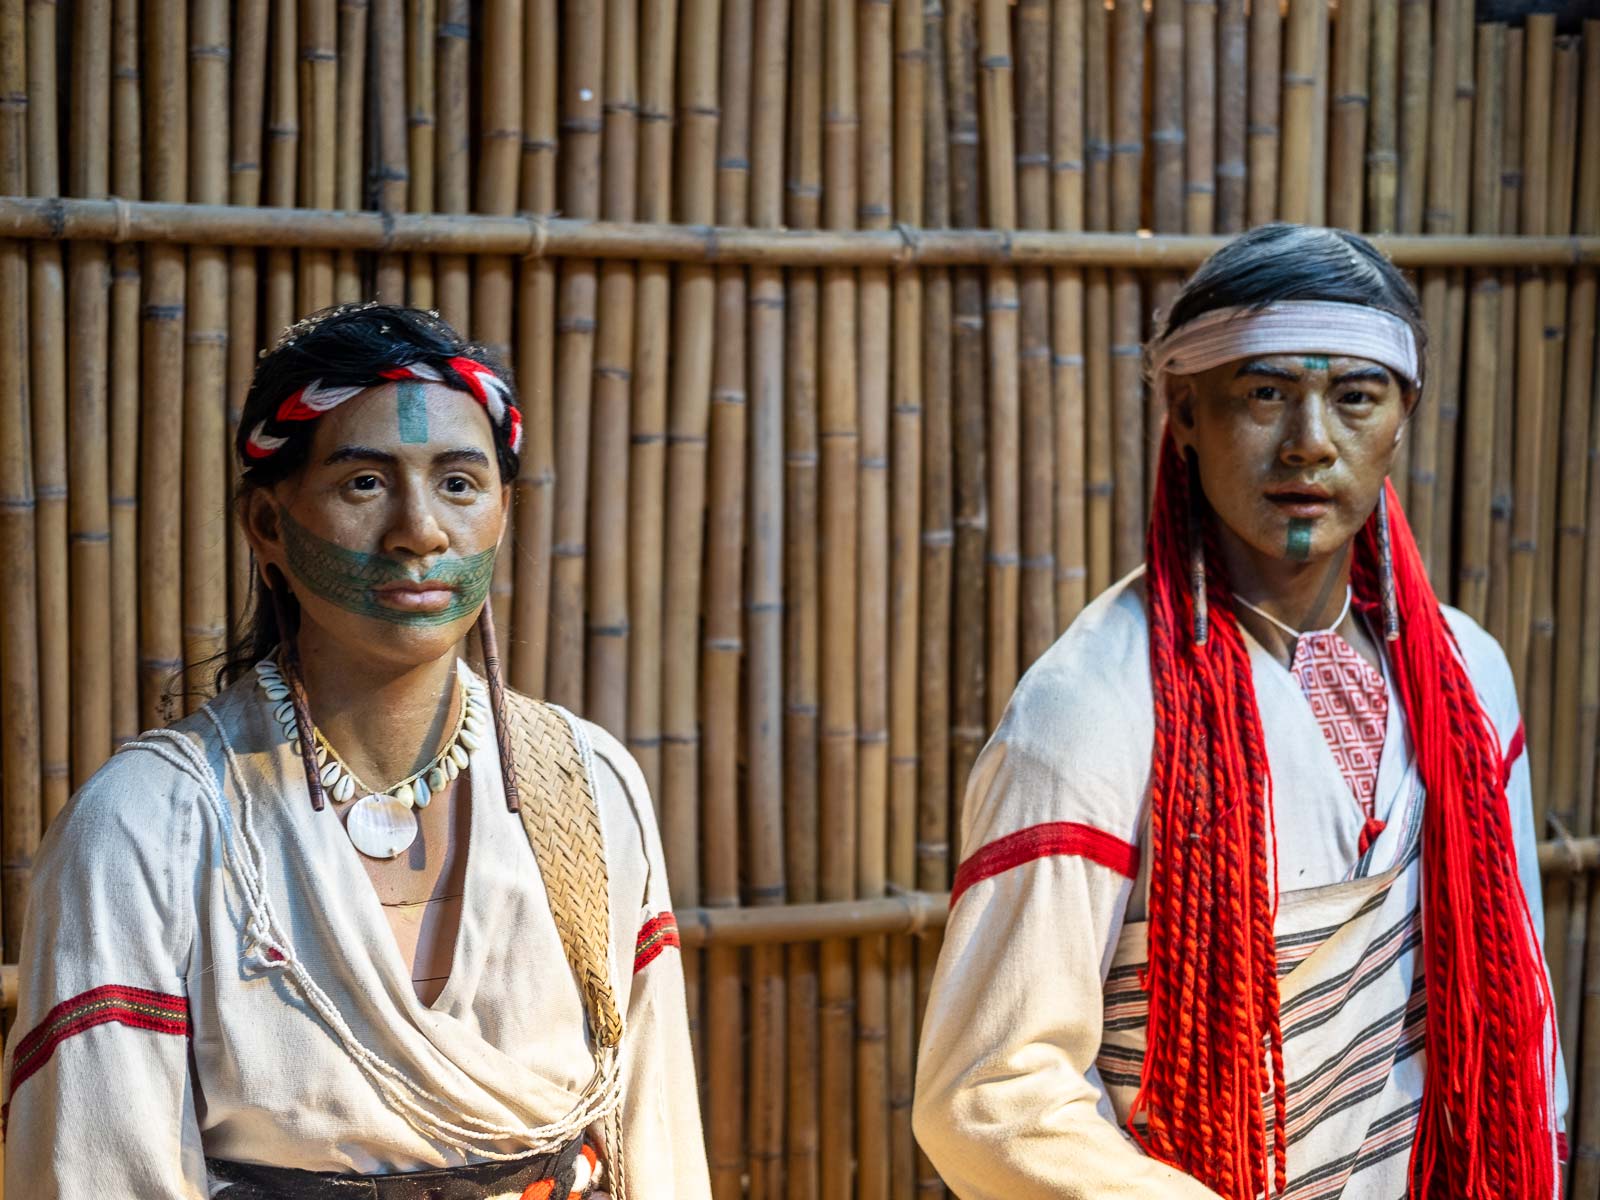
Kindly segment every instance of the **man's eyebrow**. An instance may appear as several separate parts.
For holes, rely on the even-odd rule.
[[[1369,365],[1341,373],[1333,382],[1339,384],[1370,381],[1384,383],[1389,382],[1391,375],[1387,368],[1380,365]]]
[[[1235,379],[1251,376],[1264,376],[1297,382],[1302,377],[1296,371],[1259,360],[1252,360],[1243,364],[1236,372]]]
[[[329,466],[352,461],[368,461],[388,465],[395,465],[398,461],[396,455],[370,447],[358,445],[346,445],[337,449],[324,460],[324,465]]]

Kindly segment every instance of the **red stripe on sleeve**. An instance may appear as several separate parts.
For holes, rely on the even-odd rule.
[[[57,1005],[26,1035],[18,1041],[13,1052],[12,1097],[24,1081],[48,1062],[59,1045],[77,1034],[106,1023],[116,1023],[153,1032],[186,1037],[189,1031],[188,1003],[185,997],[118,985],[106,985],[83,993]]]
[[[661,913],[647,921],[640,931],[637,940],[633,972],[637,973],[653,962],[667,947],[680,947],[679,930],[674,916],[670,911]]]
[[[1525,726],[1520,720],[1506,751],[1502,766],[1502,786],[1508,785],[1515,762],[1524,753],[1526,741]]]
[[[966,890],[977,883],[1034,860],[1050,856],[1076,856],[1085,858],[1131,879],[1136,878],[1139,862],[1139,849],[1134,844],[1091,826],[1074,822],[1052,822],[1032,826],[1008,835],[980,848],[959,866],[951,893],[951,908]]]

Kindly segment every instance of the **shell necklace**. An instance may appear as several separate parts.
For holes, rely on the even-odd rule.
[[[462,699],[455,728],[438,754],[420,770],[381,792],[369,787],[358,778],[323,735],[313,725],[314,753],[322,786],[336,803],[346,803],[361,794],[346,814],[345,827],[353,845],[361,854],[378,859],[391,859],[406,850],[416,838],[419,826],[415,810],[427,807],[432,797],[469,766],[470,752],[479,748],[486,731],[487,702],[479,687],[462,683]],[[297,756],[301,751],[288,684],[275,661],[267,658],[255,665],[259,685],[273,706],[273,714]]]

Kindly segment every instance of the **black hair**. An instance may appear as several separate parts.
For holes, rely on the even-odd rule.
[[[451,387],[470,392],[467,380],[450,365],[452,358],[467,358],[486,367],[505,384],[512,404],[516,403],[513,379],[504,365],[485,347],[468,341],[435,313],[394,305],[372,303],[324,308],[289,327],[272,348],[261,353],[243,409],[234,444],[241,466],[234,511],[242,518],[246,496],[292,476],[305,465],[317,421],[275,419],[284,401],[314,382],[328,388],[381,386],[391,381],[382,373],[393,368],[421,365],[432,369]],[[223,688],[277,648],[283,638],[273,597],[258,572],[252,570],[252,602],[240,634],[222,655],[216,685]],[[500,478],[509,485],[517,476],[520,458],[513,446],[510,414],[500,421],[491,420]],[[258,434],[283,441],[269,456],[254,457],[246,446]],[[286,621],[298,623],[298,605],[285,589],[279,599]]]
[[[1233,307],[1262,308],[1280,301],[1324,301],[1357,304],[1391,313],[1410,324],[1417,340],[1420,377],[1428,334],[1416,293],[1401,271],[1366,239],[1344,230],[1282,223],[1259,226],[1229,242],[1206,259],[1184,285],[1160,325],[1155,342],[1210,311]]]

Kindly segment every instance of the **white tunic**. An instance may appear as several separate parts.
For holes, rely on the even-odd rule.
[[[923,1027],[914,1112],[917,1139],[962,1200],[1214,1196],[1189,1176],[1143,1155],[1122,1128],[1138,1087],[1145,1046],[1146,1003],[1137,978],[1146,958],[1147,816],[1154,719],[1141,572],[1098,597],[1024,677],[971,776],[961,819],[963,865]],[[1387,825],[1364,858],[1358,848],[1365,819],[1294,676],[1246,634],[1272,781],[1280,902],[1276,927],[1289,1106],[1288,1197],[1402,1197],[1424,1075],[1418,853],[1422,796],[1398,697],[1392,692],[1374,806]],[[1464,614],[1444,610],[1507,760],[1516,753],[1519,718],[1512,676],[1499,646]],[[1527,762],[1517,754],[1507,786],[1520,874],[1541,939],[1543,921]],[[1557,1117],[1565,1112],[1565,1073],[1555,1064]]]
[[[421,1133],[375,1085],[329,1022],[251,938],[239,869],[227,853],[255,853],[266,897],[293,951],[360,1046],[465,1122],[525,1130],[566,1116],[594,1072],[583,1008],[520,817],[507,809],[494,739],[471,755],[472,805],[462,915],[447,985],[433,1006],[422,1005],[365,869],[333,809],[312,810],[301,769],[251,676],[174,727],[198,747],[220,787],[222,803],[156,739],[118,753],[91,779],[51,827],[37,859],[21,959],[21,998],[4,1065],[8,1114],[5,1191],[10,1200],[103,1195],[159,1200],[210,1196],[205,1156],[328,1172],[389,1173],[454,1165],[480,1158]],[[671,906],[654,814],[638,767],[613,736],[586,724],[595,753],[594,785],[609,869],[613,986],[625,1024],[620,1145],[603,1148],[636,1200],[709,1197],[679,956],[660,936]],[[527,1143],[507,1136],[490,1153],[521,1154]]]

